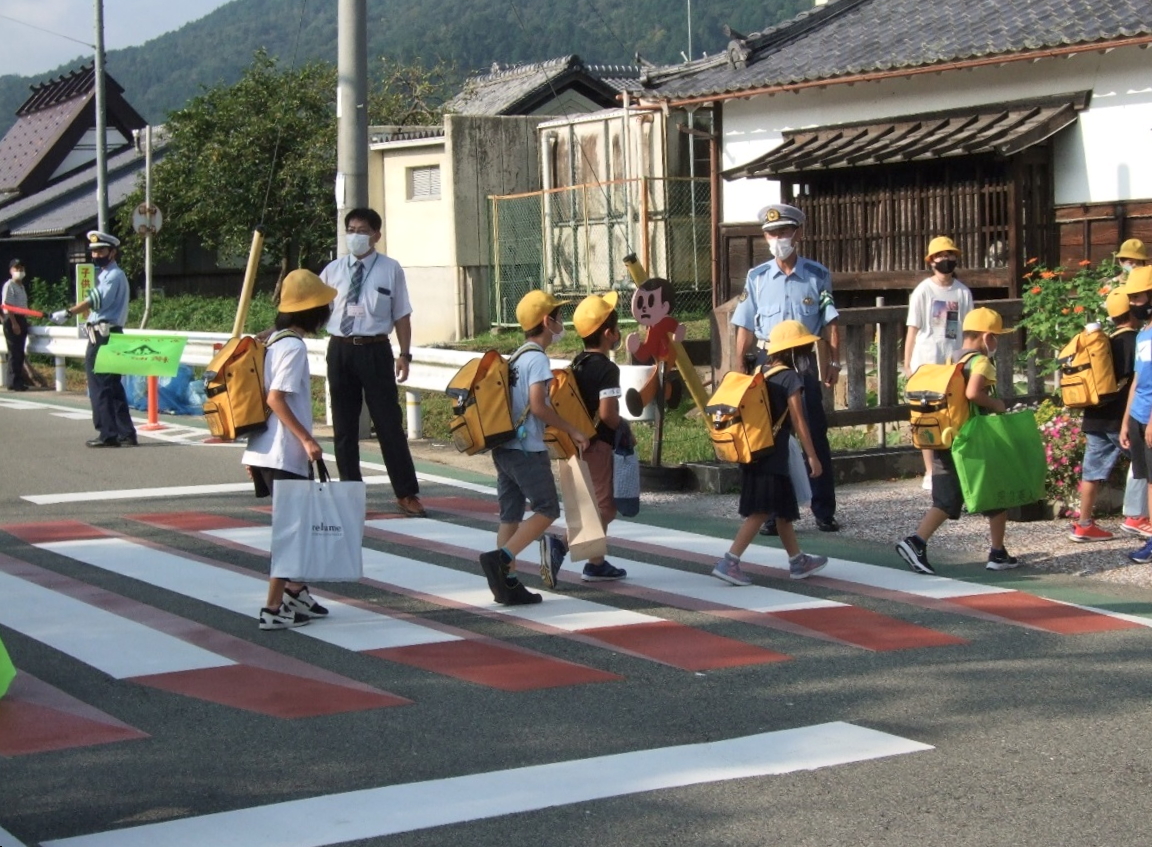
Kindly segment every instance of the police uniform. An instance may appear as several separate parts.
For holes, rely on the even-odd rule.
[[[762,362],[770,331],[784,320],[799,320],[813,335],[818,335],[839,316],[833,301],[830,271],[819,263],[796,255],[792,272],[785,274],[775,258],[751,269],[748,273],[745,286],[732,316],[732,323],[750,332],[756,337]],[[821,529],[835,530],[835,498],[830,448],[827,437],[827,420],[822,401],[822,386],[815,371],[803,374],[805,410],[816,454],[823,468],[822,476],[812,479],[812,511]],[[758,218],[765,233],[789,226],[801,227],[805,221],[805,214],[796,207],[784,204],[772,204],[760,210]]]
[[[94,426],[99,432],[99,436],[86,442],[90,447],[117,447],[123,444],[135,444],[137,439],[120,373],[95,373],[94,367],[98,349],[107,343],[110,334],[122,332],[127,318],[130,291],[126,274],[111,257],[107,264],[99,270],[94,284],[87,297],[89,308],[85,327],[89,340],[85,357],[85,365]],[[94,230],[87,234],[90,249],[103,247],[118,248],[121,242],[112,235]]]

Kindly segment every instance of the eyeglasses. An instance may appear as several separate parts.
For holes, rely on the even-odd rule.
[[[371,236],[375,232],[367,225],[358,226],[352,225],[346,228],[346,234],[363,234]]]

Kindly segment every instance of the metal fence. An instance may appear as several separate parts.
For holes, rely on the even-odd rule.
[[[490,197],[492,222],[490,252],[493,271],[490,308],[495,325],[515,325],[515,304],[530,290],[543,288],[570,300],[613,289],[630,295],[633,285],[622,259],[633,252],[652,275],[670,279],[677,293],[676,314],[680,319],[709,313],[712,303],[711,284],[710,185],[707,179],[673,178],[645,178],[574,186],[522,194]],[[621,298],[622,318],[630,313],[630,301],[627,296]]]

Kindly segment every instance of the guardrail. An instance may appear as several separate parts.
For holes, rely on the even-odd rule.
[[[415,347],[408,380],[399,387],[405,392],[408,439],[413,440],[423,438],[422,394],[427,393],[444,393],[450,380],[463,365],[477,356],[477,352]],[[55,391],[65,391],[65,363],[67,359],[84,359],[88,341],[81,328],[67,327],[32,326],[26,352],[54,357],[55,363]],[[126,335],[184,337],[188,338],[180,363],[202,367],[208,365],[219,345],[226,343],[230,336],[226,333],[190,332],[126,329]],[[328,342],[326,338],[305,338],[312,377],[325,381],[326,421],[331,425],[331,405],[326,376],[326,354]],[[639,386],[650,368],[625,366],[621,369],[624,386]],[[570,363],[565,359],[551,359],[552,368],[564,368]],[[7,349],[0,335],[0,351],[6,361]]]

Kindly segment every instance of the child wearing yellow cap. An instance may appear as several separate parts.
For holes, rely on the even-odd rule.
[[[1132,269],[1122,289],[1128,298],[1131,315],[1140,329],[1137,336],[1133,379],[1129,392],[1119,438],[1121,447],[1130,450],[1132,477],[1147,481],[1152,475],[1152,427],[1148,426],[1152,418],[1152,267],[1144,265]],[[1127,555],[1130,560],[1141,564],[1152,563],[1152,537],[1141,548]],[[1152,494],[1148,494],[1149,505],[1152,505]]]
[[[964,364],[963,370],[966,381],[966,398],[978,408],[977,413],[1003,413],[1006,409],[1006,403],[992,395],[997,380],[993,360],[998,344],[998,335],[1013,331],[1004,328],[1001,315],[990,308],[983,307],[972,310],[963,320],[963,344],[959,357],[974,354]],[[954,461],[949,449],[933,450],[932,505],[921,521],[916,532],[897,543],[896,550],[913,571],[931,575],[937,573],[928,560],[927,544],[934,532],[948,519],[959,520],[964,500]],[[986,564],[986,569],[999,571],[1017,567],[1019,559],[1008,554],[1004,544],[1007,519],[1006,509],[984,512],[989,521],[991,547]]]
[[[777,533],[788,556],[791,579],[803,579],[821,570],[827,563],[826,557],[801,552],[792,524],[800,517],[797,497],[789,473],[789,438],[795,433],[808,460],[811,476],[815,478],[832,469],[823,469],[816,452],[808,425],[803,400],[804,381],[795,369],[795,354],[811,351],[819,339],[800,322],[789,320],[776,325],[769,334],[766,371],[784,365],[767,378],[769,407],[775,431],[775,448],[767,455],[753,462],[740,465],[741,487],[739,514],[744,518],[728,552],[715,564],[712,575],[735,586],[751,585],[751,580],[740,568],[740,558],[769,516],[774,515]]]
[[[556,414],[549,401],[549,384],[553,378],[546,347],[563,336],[565,329],[559,312],[566,303],[541,290],[534,290],[524,296],[517,306],[516,316],[527,340],[513,357],[510,366],[512,420],[521,421],[516,438],[493,449],[492,459],[496,469],[499,518],[496,549],[479,555],[479,563],[496,601],[503,605],[527,605],[541,602],[542,596],[525,588],[515,573],[515,557],[539,539],[560,515],[560,504],[544,438],[544,426],[552,426],[567,432],[580,449],[588,448],[588,437]],[[532,503],[533,515],[525,521],[526,503]]]
[[[621,334],[618,327],[617,292],[610,292],[604,296],[590,295],[579,303],[573,315],[574,326],[584,343],[584,350],[573,359],[572,368],[581,397],[598,431],[582,454],[589,468],[602,523],[606,529],[618,512],[614,496],[614,455],[618,429],[628,425],[619,415],[620,385],[620,370],[609,354],[621,344]],[[568,550],[565,540],[549,533],[541,539],[541,577],[547,587],[553,587]],[[621,580],[627,573],[599,556],[588,560],[582,571],[582,580],[590,582]],[[629,431],[621,434],[631,440]]]

